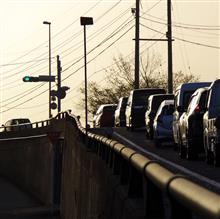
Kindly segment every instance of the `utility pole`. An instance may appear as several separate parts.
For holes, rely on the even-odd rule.
[[[172,94],[173,92],[173,80],[172,63],[172,27],[171,10],[171,0],[167,0],[167,23],[168,29],[167,33],[168,45],[168,93]]]
[[[61,62],[58,54],[57,57],[57,90],[59,91],[61,87],[61,70],[62,72]],[[57,98],[57,102],[58,106],[57,104],[58,108],[57,106],[58,114],[61,110],[61,100],[58,96]]]
[[[134,88],[137,89],[139,88],[139,25],[140,9],[140,0],[136,0],[135,18],[135,77]]]

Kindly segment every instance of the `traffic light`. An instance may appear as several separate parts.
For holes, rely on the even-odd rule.
[[[60,99],[64,99],[66,95],[66,91],[70,89],[70,88],[66,86],[63,86],[58,89],[60,90],[52,90],[50,94],[52,96],[56,96]]]
[[[27,76],[23,77],[23,81],[26,82],[55,82],[55,76],[41,75],[37,76],[39,77]]]
[[[26,82],[38,82],[39,81],[39,77],[25,76],[24,78],[23,76],[23,81]]]

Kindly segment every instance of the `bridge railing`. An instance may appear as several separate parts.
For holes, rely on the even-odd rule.
[[[54,117],[50,119],[39,121],[31,123],[27,123],[15,125],[7,126],[4,125],[0,126],[0,132],[5,132],[14,131],[18,131],[26,129],[39,128],[49,126],[54,119],[61,119],[65,118],[65,116],[67,112],[62,112],[58,114]]]
[[[68,120],[73,122],[78,129],[82,140],[92,152],[96,153],[102,160],[104,160],[107,166],[112,169],[113,174],[118,175],[120,180],[120,184],[126,186],[128,198],[140,199],[144,200],[144,206],[146,218],[170,218],[174,219],[209,218],[209,219],[220,218],[220,195],[217,194],[195,183],[190,180],[185,176],[174,173],[161,165],[156,160],[152,160],[125,146],[114,140],[92,133],[88,130],[88,139],[86,136],[86,132],[77,117],[67,112],[62,114],[62,118],[66,117]]]

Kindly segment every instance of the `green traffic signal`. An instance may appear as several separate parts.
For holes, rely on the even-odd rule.
[[[24,78],[23,76],[23,81],[26,82],[38,82],[39,80],[39,78],[38,77],[26,76]]]
[[[23,81],[26,82],[30,82],[30,76],[25,76],[24,78],[23,76]]]

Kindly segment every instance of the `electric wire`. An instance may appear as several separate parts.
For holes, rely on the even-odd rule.
[[[220,49],[220,47],[216,46],[214,46],[202,43],[192,41],[188,40],[182,39],[178,37],[173,36],[173,39],[175,39],[190,43],[195,45],[204,46],[202,47],[207,47],[215,49]],[[147,27],[146,25],[140,23],[140,25],[155,32],[160,33],[163,35],[165,35],[165,34],[155,29]]]
[[[113,45],[119,40],[127,33],[132,29],[134,25],[131,27],[121,35],[113,42],[104,49],[99,53],[92,59],[88,61],[88,64],[95,59]],[[22,105],[28,102],[29,102],[34,99],[34,98],[39,96],[48,91],[47,89],[34,96],[25,101],[14,106],[8,109],[1,111],[1,113],[4,113]],[[70,77],[84,67],[84,65],[82,66],[72,73],[67,76],[63,79],[61,80],[64,81]]]

